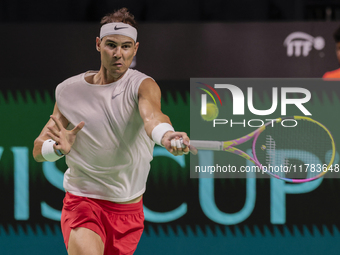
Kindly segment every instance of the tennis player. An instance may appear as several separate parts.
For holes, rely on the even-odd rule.
[[[96,47],[101,57],[100,71],[89,71],[70,78],[58,85],[56,89],[56,104],[49,120],[34,143],[33,155],[36,161],[55,161],[66,155],[66,162],[69,167],[65,173],[63,183],[66,193],[63,203],[61,225],[67,252],[71,255],[79,254],[90,255],[133,254],[141,237],[144,226],[144,219],[142,197],[145,190],[147,177],[149,172],[155,143],[165,147],[172,155],[180,155],[188,153],[189,139],[185,132],[175,132],[168,117],[161,110],[161,91],[156,82],[150,77],[129,67],[138,49],[136,22],[125,7],[104,17],[101,22],[100,36],[96,38]],[[180,144],[183,139],[184,147]]]
[[[333,35],[333,36],[335,43],[336,56],[339,64],[340,64],[340,27],[338,27],[335,31]],[[332,79],[336,78],[340,78],[340,68],[337,69],[332,71],[330,71],[326,72],[323,76],[323,78],[328,78]]]

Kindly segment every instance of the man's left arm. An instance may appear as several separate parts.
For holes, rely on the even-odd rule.
[[[144,123],[144,125],[147,135],[158,144],[165,147],[168,151],[174,155],[181,155],[190,151],[188,147],[190,142],[189,138],[185,132],[175,132],[171,124],[170,120],[168,116],[162,113],[161,108],[161,92],[159,87],[155,81],[150,78],[146,78],[141,84],[138,91],[139,111]],[[183,149],[182,147],[182,142],[185,146]],[[181,138],[183,139],[181,144],[180,139]]]

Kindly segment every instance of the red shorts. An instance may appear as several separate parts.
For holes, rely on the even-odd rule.
[[[61,220],[61,226],[65,244],[68,250],[68,241],[71,230],[78,227],[83,227],[92,230],[100,236],[104,244],[104,255],[133,254],[141,237],[144,227],[144,221],[143,204],[142,199],[140,202],[131,204],[119,204],[109,201],[77,196],[67,192],[64,199]]]

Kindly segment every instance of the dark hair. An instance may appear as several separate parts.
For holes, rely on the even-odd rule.
[[[333,37],[336,43],[340,42],[340,27],[338,28],[336,28],[338,29],[334,32]]]
[[[101,23],[100,21],[101,26],[102,26],[108,23],[119,22],[125,23],[137,28],[137,23],[134,18],[134,15],[133,15],[129,12],[127,8],[123,7],[125,8],[122,8],[113,12],[113,13],[108,14],[102,18]]]

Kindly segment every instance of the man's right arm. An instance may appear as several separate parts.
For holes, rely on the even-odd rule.
[[[41,162],[46,161],[41,152],[42,146],[44,142],[45,141],[52,138],[47,134],[50,133],[49,127],[53,129],[58,128],[56,123],[55,122],[51,117],[50,119],[44,127],[39,136],[35,139],[34,143],[33,154],[34,159],[38,162]],[[59,120],[63,127],[66,128],[69,122],[68,121],[61,113],[58,108],[57,103],[55,103],[54,109],[52,114],[55,118]]]

